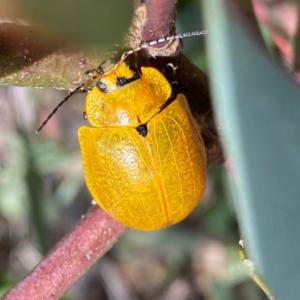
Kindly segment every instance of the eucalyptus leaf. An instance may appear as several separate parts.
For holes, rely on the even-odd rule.
[[[225,148],[232,170],[236,191],[234,199],[238,216],[243,233],[246,239],[246,245],[257,270],[265,279],[277,299],[299,300],[300,291],[300,275],[299,271],[300,259],[299,249],[300,245],[298,232],[300,227],[300,186],[299,182],[300,174],[300,91],[296,83],[289,77],[287,73],[273,62],[260,47],[256,45],[247,31],[243,29],[243,25],[225,5],[226,1],[216,0],[214,1],[204,1],[205,15],[209,33],[207,37],[214,103]]]

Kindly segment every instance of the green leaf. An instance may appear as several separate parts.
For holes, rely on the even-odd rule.
[[[298,85],[260,49],[250,37],[249,33],[242,28],[242,24],[225,6],[226,1],[216,0],[214,1],[204,1],[205,13],[208,29],[208,49],[214,101],[225,149],[232,166],[232,173],[236,187],[235,200],[236,208],[243,233],[246,238],[246,244],[259,272],[263,275],[274,294],[276,299],[284,299],[295,300],[299,299],[300,289],[300,276],[299,269],[300,261],[298,231],[300,227],[299,209],[300,181],[300,93]]]

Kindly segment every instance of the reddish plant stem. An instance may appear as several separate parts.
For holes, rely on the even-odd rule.
[[[174,1],[175,0],[147,0],[145,4],[146,8],[146,17],[144,26],[141,34],[142,40],[147,41],[155,40],[155,39],[168,36],[174,28],[175,11],[176,7]],[[161,47],[161,44],[156,47]]]
[[[126,228],[120,224],[95,205],[90,210],[70,233],[58,243],[56,247],[51,251],[45,259],[41,261],[33,271],[22,281],[0,298],[2,300],[26,300],[57,299],[77,280],[105,253],[115,244]]]

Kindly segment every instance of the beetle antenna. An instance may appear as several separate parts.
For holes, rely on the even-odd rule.
[[[93,79],[97,78],[97,75],[93,75],[91,78],[80,85],[72,91],[60,102],[58,104],[47,117],[36,131],[36,133],[39,133],[52,117],[69,98],[76,94],[81,90],[82,90],[90,84]],[[89,75],[89,74],[97,72],[98,71],[92,70],[90,70],[85,74]]]
[[[99,72],[97,70],[93,69],[92,70],[88,70],[85,74],[90,76],[90,78],[84,82],[72,91],[60,102],[58,104],[47,117],[44,121],[36,131],[36,133],[40,132],[43,128],[48,122],[52,117],[69,98],[78,93],[86,87],[94,80],[99,76]]]
[[[70,97],[79,92],[79,90],[86,84],[79,85],[76,89],[71,92],[60,102],[59,103],[52,111],[47,117],[36,131],[36,133],[40,132],[43,128],[48,122],[52,117],[58,110]]]
[[[136,47],[123,53],[121,60],[124,61],[129,55],[139,51],[143,49],[157,44],[160,43],[177,39],[182,39],[188,37],[198,36],[202,35],[207,34],[207,30],[204,30],[200,31],[188,32],[186,33],[173,35],[165,37],[160,38],[152,41],[143,43]]]

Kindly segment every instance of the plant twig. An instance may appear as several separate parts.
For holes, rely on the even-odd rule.
[[[126,228],[109,216],[97,206],[93,206],[87,214],[83,216],[81,220],[75,228],[64,238],[57,245],[39,265],[22,281],[1,298],[1,300],[26,300],[57,299],[80,277],[102,256],[116,243],[118,239],[124,232]]]

